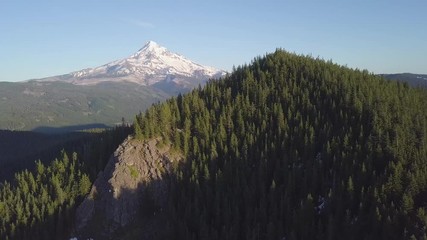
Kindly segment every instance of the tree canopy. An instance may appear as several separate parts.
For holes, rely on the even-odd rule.
[[[169,141],[186,156],[186,162],[176,169],[174,181],[170,188],[169,227],[172,238],[184,239],[393,239],[426,238],[427,214],[427,91],[399,82],[390,82],[365,70],[355,70],[320,59],[292,54],[279,49],[274,53],[255,58],[251,64],[235,68],[232,74],[218,81],[210,81],[206,86],[156,105],[137,117],[139,136],[147,138],[160,137],[165,141]]]

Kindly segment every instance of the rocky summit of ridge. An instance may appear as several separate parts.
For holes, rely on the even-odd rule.
[[[204,66],[196,63],[179,54],[174,53],[161,46],[153,41],[149,41],[138,51],[127,58],[111,62],[98,67],[85,69],[64,75],[42,79],[44,81],[55,81],[59,80],[69,82],[78,85],[94,85],[104,81],[115,82],[119,82],[123,81],[132,82],[148,86],[159,84],[163,82],[170,83],[186,88],[191,88],[203,83],[210,78],[217,78],[226,75],[224,71],[216,69],[212,67]]]

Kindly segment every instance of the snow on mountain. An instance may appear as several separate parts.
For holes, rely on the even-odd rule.
[[[173,83],[182,87],[190,88],[204,82],[210,78],[217,78],[226,75],[224,71],[202,65],[195,63],[181,55],[169,51],[155,42],[149,41],[146,45],[134,54],[125,59],[114,61],[98,67],[85,69],[60,76],[43,79],[41,81],[55,81],[59,80],[69,82],[78,85],[94,85],[104,81],[116,82],[127,81],[149,86],[157,84],[169,83]]]

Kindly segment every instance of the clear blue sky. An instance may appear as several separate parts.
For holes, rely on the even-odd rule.
[[[427,0],[364,0],[350,1],[346,0],[280,1],[229,1],[217,0],[177,1],[97,0],[47,1],[1,0],[0,5],[0,81],[17,81],[63,74],[89,67],[94,67],[132,54],[142,47],[147,41],[152,40],[174,52],[179,53],[199,63],[230,71],[235,66],[250,62],[255,57],[270,52],[280,47],[292,52],[330,59],[340,64],[355,68],[365,69],[377,73],[391,73],[402,72],[427,73]]]

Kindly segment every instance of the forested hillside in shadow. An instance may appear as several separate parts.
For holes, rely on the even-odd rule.
[[[14,131],[0,130],[0,181],[13,179],[14,173],[34,166],[34,162],[39,159],[46,163],[48,163],[58,155],[62,149],[67,149],[72,152],[78,149],[83,144],[79,144],[94,138],[97,133],[80,132],[66,133],[56,135],[52,135],[28,131]]]
[[[30,148],[31,152],[21,155],[24,161],[15,165],[21,168],[26,168],[25,170],[15,173],[12,180],[0,183],[0,239],[64,239],[68,237],[73,229],[75,210],[89,190],[93,181],[98,173],[104,168],[111,154],[130,132],[130,127],[121,126],[112,129],[92,132],[78,133],[63,135],[46,135],[26,132],[18,133],[6,132],[4,136],[18,139],[16,146],[10,145],[15,148],[22,147],[23,150]],[[31,158],[35,156],[43,156],[42,161]],[[59,146],[66,150],[57,151]],[[8,161],[4,166],[14,164]]]
[[[278,49],[274,54],[257,58],[249,65],[239,67],[228,77],[220,81],[212,81],[203,88],[156,105],[137,117],[135,130],[137,138],[146,139],[161,137],[186,156],[185,164],[175,169],[168,212],[169,220],[165,227],[173,239],[392,239],[426,238],[427,221],[427,111],[427,91],[410,87],[404,83],[388,81],[367,71],[354,70],[319,59],[291,54]]]

